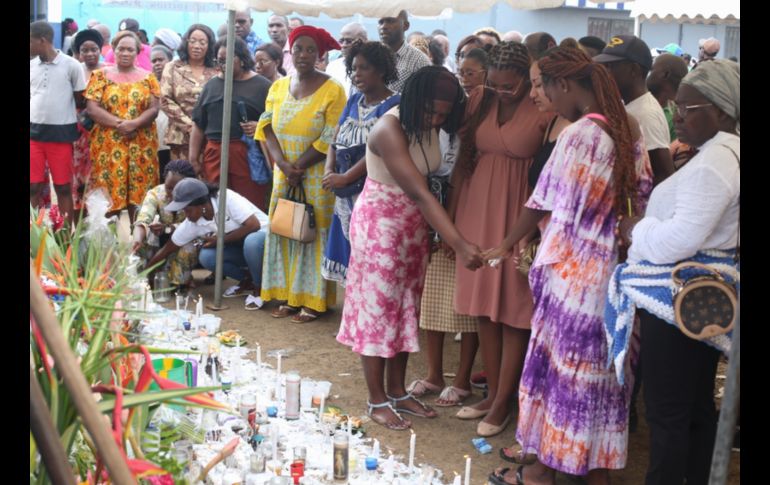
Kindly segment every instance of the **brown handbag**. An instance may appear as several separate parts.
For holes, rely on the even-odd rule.
[[[700,340],[724,334],[732,330],[736,319],[737,299],[737,292],[734,284],[728,283],[719,272],[707,265],[695,262],[682,262],[675,267],[672,273],[672,278],[675,285],[673,303],[675,321],[683,333],[693,339]],[[705,274],[691,278],[685,282],[679,276],[679,271],[692,268],[703,270]]]
[[[698,340],[725,334],[732,330],[735,323],[738,303],[736,284],[726,281],[720,273],[710,266],[695,262],[684,262],[677,264],[671,274],[675,286],[673,298],[674,318],[681,331],[689,337]],[[706,273],[685,281],[679,277],[679,272],[685,269],[700,269]],[[737,265],[739,259],[740,241],[740,221],[738,227],[737,247],[734,261]],[[722,145],[729,149],[740,163],[739,157],[730,147]]]
[[[290,187],[285,198],[279,198],[271,219],[270,228],[271,233],[304,243],[314,242],[316,235],[316,224],[313,206],[307,203],[304,189],[301,183],[296,187]]]

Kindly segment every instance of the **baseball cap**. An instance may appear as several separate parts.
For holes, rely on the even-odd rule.
[[[648,70],[652,68],[652,56],[649,48],[644,41],[637,37],[628,35],[619,35],[611,38],[607,46],[603,49],[602,53],[594,57],[593,60],[600,63],[607,63],[626,60],[636,63]]]
[[[173,201],[164,207],[167,212],[175,212],[183,209],[188,206],[191,202],[202,197],[208,196],[209,192],[208,187],[201,181],[197,179],[188,177],[178,182],[173,191],[172,196]]]
[[[139,22],[132,18],[124,18],[119,24],[119,31],[127,30],[132,32],[137,33],[139,29]]]
[[[658,54],[668,53],[672,54],[676,56],[681,56],[684,52],[682,48],[678,44],[674,43],[670,43],[662,48],[655,48]]]

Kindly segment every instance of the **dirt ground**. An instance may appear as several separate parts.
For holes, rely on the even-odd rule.
[[[300,374],[311,378],[327,380],[333,383],[330,402],[355,415],[364,415],[366,410],[366,390],[359,359],[356,354],[335,341],[344,296],[342,291],[338,291],[338,304],[332,311],[316,321],[305,325],[291,324],[288,319],[276,320],[269,315],[272,304],[259,311],[247,311],[243,309],[244,298],[222,299],[229,308],[216,313],[222,318],[222,330],[237,329],[252,347],[259,341],[264,356],[268,350],[293,348],[295,352],[283,360],[283,369],[298,369]],[[480,455],[472,445],[477,421],[463,421],[453,417],[458,408],[436,408],[440,414],[439,418],[431,420],[413,418],[413,428],[417,436],[415,463],[427,463],[444,471],[444,483],[450,482],[454,471],[463,474],[465,466],[464,454],[472,458],[471,482],[475,485],[485,485],[488,475],[494,468],[506,464],[498,456],[499,448],[513,443],[515,428],[512,424],[501,434],[488,440],[494,448],[491,454]],[[641,397],[638,402],[640,419],[638,431],[630,436],[628,463],[626,469],[610,473],[614,485],[643,485],[648,456],[648,432],[644,416],[643,403]],[[409,433],[390,431],[373,423],[365,425],[367,435],[379,439],[384,453],[389,449],[402,457],[408,453]],[[445,347],[445,372],[452,372],[459,363],[459,343],[454,343],[448,335]],[[414,353],[410,360],[407,375],[407,383],[426,374],[424,356]],[[740,484],[740,454],[733,452],[728,483],[734,485]],[[213,301],[213,286],[202,286],[202,279],[207,272],[195,270],[196,279],[201,285],[196,291],[203,295],[206,302]],[[581,483],[581,481],[560,474],[557,478],[557,485]],[[481,399],[480,391],[475,390],[473,398],[468,403]],[[725,375],[727,370],[721,365],[718,374]],[[480,358],[476,358],[476,370],[480,369]],[[233,283],[226,279],[223,289]],[[717,389],[725,384],[723,380],[717,383]]]

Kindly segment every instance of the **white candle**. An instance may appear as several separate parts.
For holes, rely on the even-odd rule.
[[[281,371],[282,354],[278,352],[277,357],[277,362],[276,371],[279,379],[280,379]]]
[[[274,428],[270,431],[273,433],[272,439],[273,437],[273,461],[277,463],[278,459],[278,440],[280,431],[276,421],[276,424],[274,424]]]
[[[374,439],[374,442],[372,452],[372,456],[373,456],[379,460],[380,456],[380,444],[378,439]]]
[[[256,363],[259,369],[261,366],[261,348],[260,344],[257,343],[256,354]]]
[[[465,475],[465,480],[464,485],[470,485],[471,462],[471,460],[470,456],[466,455],[465,456],[466,460]]]
[[[414,460],[416,440],[416,435],[412,429],[410,429],[411,434],[410,441],[409,458],[409,462],[408,466],[410,475],[413,471],[414,467]]]
[[[392,481],[394,476],[394,458],[392,452],[393,451],[389,451],[389,457],[385,469],[385,479],[388,483]]]
[[[350,443],[352,436],[352,420],[350,415],[348,415],[347,418],[347,431],[349,443]],[[351,445],[352,447],[352,442]]]
[[[325,405],[325,394],[322,394],[319,408],[319,422],[320,422],[322,418],[323,412]]]
[[[456,472],[454,472],[454,478],[453,485],[461,485],[461,479],[460,475]]]
[[[180,309],[180,304],[179,293],[177,292],[175,296],[177,297],[175,298],[176,304],[176,310],[177,314],[179,313]]]

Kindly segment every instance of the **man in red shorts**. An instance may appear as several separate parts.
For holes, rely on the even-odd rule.
[[[86,86],[83,70],[78,62],[53,47],[54,31],[47,22],[39,21],[30,24],[30,117],[30,202],[35,208],[40,204],[39,195],[45,184],[45,168],[47,164],[52,177],[60,211],[71,223],[73,219],[73,203],[71,191],[73,155],[73,142],[80,136],[77,127],[76,104],[81,106],[85,103],[82,94]]]

